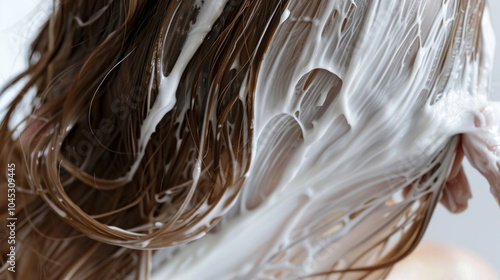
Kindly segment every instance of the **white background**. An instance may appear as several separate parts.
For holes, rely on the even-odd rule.
[[[496,203],[489,191],[488,182],[466,163],[466,168],[473,194],[473,198],[469,204],[469,209],[465,212],[457,215],[448,213],[440,204],[437,208],[424,239],[456,244],[466,247],[480,254],[490,262],[500,271],[500,208]],[[37,30],[50,11],[51,1],[29,0],[0,0],[0,88],[4,85],[7,79],[18,73],[25,67],[27,43],[31,41],[33,35]],[[491,95],[493,99],[500,100],[500,17],[498,13],[500,9],[500,0],[492,0],[490,6],[495,32],[499,42],[496,48],[495,69],[493,75],[492,91]]]

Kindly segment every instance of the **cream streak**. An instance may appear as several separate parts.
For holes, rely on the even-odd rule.
[[[168,76],[163,76],[163,69],[161,66],[159,73],[161,75],[160,79],[159,92],[158,96],[148,113],[146,118],[143,123],[141,129],[141,136],[138,143],[138,152],[134,163],[131,167],[131,170],[124,176],[127,181],[132,179],[144,155],[145,148],[160,121],[166,114],[172,110],[176,102],[175,94],[177,90],[182,75],[187,65],[199,47],[217,19],[221,15],[227,0],[213,0],[206,4],[196,3],[194,7],[200,10],[195,24],[190,27],[188,35],[181,52],[171,72]],[[170,40],[166,36],[164,40]]]

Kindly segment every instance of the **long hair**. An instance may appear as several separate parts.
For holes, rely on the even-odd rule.
[[[2,275],[17,279],[148,279],[152,273],[168,279],[277,278],[344,276],[352,278],[384,277],[392,265],[412,251],[424,233],[462,142],[459,130],[443,129],[444,120],[435,118],[428,123],[429,109],[442,111],[450,107],[457,94],[452,90],[472,88],[471,99],[478,99],[487,92],[489,43],[484,42],[485,0],[438,1],[426,4],[414,1],[316,1],[282,0],[86,1],[55,1],[52,12],[32,44],[28,68],[5,86],[4,91],[19,82],[25,83],[17,96],[9,103],[0,127],[0,167],[15,164],[16,274],[8,272],[8,258],[3,261]],[[234,259],[216,268],[205,264],[220,254]],[[33,110],[19,122],[14,121],[27,98]],[[7,230],[0,245],[3,259],[10,250]],[[241,245],[244,252],[230,253],[229,247],[248,242],[260,250]],[[10,211],[5,201],[0,202],[2,221],[6,221]],[[426,144],[417,144],[436,131],[443,131]],[[235,254],[240,254],[251,264],[244,269]],[[276,225],[266,224],[264,217],[274,217]],[[470,77],[477,78],[468,85],[460,83]],[[5,194],[9,188],[7,179],[1,186]],[[201,273],[187,274],[186,269]],[[284,239],[275,237],[286,232]]]

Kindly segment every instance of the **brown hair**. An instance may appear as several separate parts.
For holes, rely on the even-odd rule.
[[[62,1],[55,3],[54,11],[32,44],[29,68],[8,84],[6,89],[27,76],[27,81],[20,93],[11,103],[0,128],[2,146],[1,163],[14,162],[18,168],[16,179],[18,187],[18,237],[21,245],[17,255],[19,262],[17,277],[21,279],[57,279],[67,277],[74,279],[108,279],[136,271],[138,278],[145,278],[150,271],[142,266],[151,256],[151,251],[135,249],[154,249],[185,243],[201,232],[208,232],[216,223],[215,219],[205,227],[186,234],[192,225],[205,215],[192,216],[206,200],[212,205],[228,189],[239,189],[250,157],[250,121],[252,114],[252,75],[248,83],[247,104],[241,103],[234,88],[240,87],[246,74],[256,70],[266,47],[253,34],[264,34],[264,38],[270,38],[287,1],[230,1],[187,67],[177,91],[177,106],[162,119],[147,147],[139,168],[131,180],[117,179],[127,172],[138,149],[137,136],[148,109],[158,94],[158,67],[152,67],[151,61],[162,64],[165,76],[169,74],[186,38],[188,28],[196,19],[197,10],[193,9],[194,1],[100,1]],[[8,124],[30,89],[35,91],[32,114],[16,126],[25,128],[19,140],[12,136],[16,129],[9,129]],[[199,154],[203,154],[203,173],[194,191],[189,186],[195,160]],[[228,155],[228,149],[234,153],[240,165],[234,166],[220,158]],[[175,193],[172,201],[157,202],[166,192]],[[136,236],[109,227],[136,228]],[[2,205],[2,218],[7,218],[6,205]],[[206,119],[209,123],[202,131],[202,124]],[[231,70],[235,60],[240,66]],[[203,137],[206,144],[199,145]]]
[[[197,21],[196,1],[94,0],[56,1],[51,15],[32,44],[29,68],[11,81],[2,92],[23,80],[24,86],[8,107],[0,128],[0,166],[16,164],[18,264],[16,275],[6,273],[6,265],[2,274],[21,279],[118,279],[133,275],[138,279],[148,279],[153,250],[188,243],[215,229],[221,214],[207,223],[201,223],[211,211],[226,213],[231,203],[236,201],[252,158],[254,95],[257,71],[289,0],[230,0],[187,65],[175,94],[176,102],[174,108],[164,116],[145,148],[140,146],[141,127],[159,93],[160,76],[169,76],[188,37],[189,27]],[[394,263],[409,253],[420,240],[437,202],[436,192],[421,197],[418,209],[411,213],[409,205],[401,215],[414,219],[405,235],[387,256],[380,256],[380,265],[319,273],[311,276],[340,272],[353,272],[360,277],[382,277]],[[33,107],[31,114],[15,124],[15,117],[27,97]],[[8,216],[7,205],[1,201],[1,218],[4,222]],[[370,254],[383,247],[386,239],[369,248]],[[10,250],[7,243],[1,241],[0,248],[3,256]],[[142,151],[139,167],[127,176]],[[454,138],[446,147],[452,150],[458,145]],[[201,173],[197,183],[192,180],[194,172]],[[364,259],[360,254],[353,263],[360,264]],[[214,208],[222,202],[222,210]],[[1,182],[3,190],[8,183]]]

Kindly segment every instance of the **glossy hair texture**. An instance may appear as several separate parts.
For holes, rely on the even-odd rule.
[[[95,0],[56,1],[52,13],[31,45],[30,67],[11,81],[3,91],[18,83],[24,83],[23,88],[9,105],[0,127],[0,166],[16,165],[17,232],[18,244],[16,274],[7,273],[5,262],[2,269],[2,275],[19,279],[119,279],[130,276],[140,279],[149,279],[151,271],[151,261],[157,249],[182,245],[218,231],[218,223],[237,201],[252,160],[253,127],[255,110],[254,95],[260,66],[289,0],[231,0],[224,4],[223,10],[185,67],[176,90],[174,107],[162,117],[146,146],[141,146],[142,126],[159,95],[161,79],[172,74],[189,35],[189,27],[195,25],[200,9],[197,1]],[[374,252],[385,245],[390,236],[379,241],[365,252],[355,252],[352,269],[332,269],[309,276],[349,273],[355,278],[384,276],[393,264],[411,252],[421,238],[439,197],[436,191],[419,197],[417,210],[408,205],[402,213],[411,221],[399,227],[408,226],[395,246],[385,256]],[[15,116],[26,100],[33,108],[30,115],[15,123]],[[446,155],[460,144],[456,137],[450,139],[443,149]],[[380,257],[375,265],[363,266],[363,261],[376,254]],[[3,237],[0,246],[3,258],[9,250]],[[1,204],[1,220],[7,220],[7,205]],[[436,166],[423,177],[431,178],[440,167]],[[353,220],[362,210],[350,216]]]
[[[147,249],[155,249],[185,243],[201,232],[207,232],[216,224],[215,220],[191,233],[185,234],[193,223],[204,215],[194,216],[193,212],[204,203],[219,200],[225,189],[239,189],[248,166],[250,135],[250,120],[252,116],[252,101],[245,107],[235,99],[239,93],[232,90],[244,82],[242,73],[255,71],[266,46],[254,34],[266,33],[264,37],[270,37],[286,1],[230,1],[188,66],[176,94],[178,99],[177,108],[164,117],[152,137],[139,168],[130,181],[117,179],[127,172],[138,149],[137,136],[149,106],[154,102],[158,92],[156,74],[161,63],[165,76],[169,73],[187,35],[188,26],[194,22],[197,10],[193,9],[194,1],[66,1],[56,2],[53,12],[32,44],[30,67],[11,82],[8,87],[26,77],[28,82],[10,105],[0,128],[3,146],[1,163],[14,162],[18,169],[16,176],[18,190],[18,238],[22,241],[18,255],[17,279],[111,279],[117,275],[127,275],[134,271],[141,279],[150,273],[140,267],[152,254]],[[20,123],[22,130],[20,138],[13,137],[14,130],[7,125],[23,98],[30,90],[35,91],[32,114]],[[198,154],[203,154],[203,174],[195,190],[188,187]],[[233,152],[240,166],[230,165],[221,158],[228,155],[229,149]],[[114,230],[108,226],[137,229],[138,235],[133,235]],[[215,116],[207,127],[202,127],[203,120],[207,118],[207,105]],[[158,202],[158,198],[168,192],[175,192],[174,200]],[[249,80],[247,98],[251,101],[253,80]],[[229,69],[236,60],[242,66],[237,71]],[[215,138],[214,131],[222,132],[220,138]],[[181,122],[176,122],[176,115],[183,115]],[[2,208],[2,217],[6,217],[6,208]],[[163,222],[165,226],[157,227],[156,222]],[[66,213],[63,220],[57,213]],[[143,245],[144,240],[151,240],[147,246]],[[181,109],[184,103],[188,104],[187,109]]]

